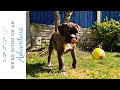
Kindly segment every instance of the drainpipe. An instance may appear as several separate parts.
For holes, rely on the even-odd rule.
[[[101,11],[97,11],[97,22],[100,22],[101,20]]]

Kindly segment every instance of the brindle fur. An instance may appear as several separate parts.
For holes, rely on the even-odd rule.
[[[72,43],[70,42],[71,38],[70,36],[69,38],[69,35],[72,34],[78,33],[79,28],[80,29],[79,25],[75,24],[71,22],[67,23],[63,23],[62,25],[58,26],[59,33],[57,32],[55,32],[52,36],[50,40],[49,48],[48,63],[49,68],[51,65],[51,59],[52,51],[55,49],[57,52],[58,57],[59,69],[60,72],[65,72],[65,67],[63,58],[63,54],[69,52],[70,50],[73,60],[72,67],[75,68],[76,68],[76,52],[75,54],[76,43]],[[68,37],[67,36],[68,39],[65,38],[65,37],[66,34]],[[71,28],[71,31],[66,29]]]

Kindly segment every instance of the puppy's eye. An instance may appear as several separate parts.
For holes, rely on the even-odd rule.
[[[67,28],[68,31],[72,30],[70,29],[72,28]]]
[[[72,30],[70,28],[67,30]]]

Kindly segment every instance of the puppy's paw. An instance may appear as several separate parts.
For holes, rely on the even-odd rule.
[[[72,64],[73,69],[76,69],[76,65]]]
[[[50,68],[54,67],[50,64],[52,63],[48,64],[48,67]]]
[[[60,70],[59,73],[61,74],[65,74],[67,73],[63,70]]]

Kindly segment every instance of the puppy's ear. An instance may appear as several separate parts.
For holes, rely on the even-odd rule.
[[[64,36],[65,27],[68,26],[64,23],[60,25],[59,24],[58,29],[59,33],[63,36]]]
[[[78,31],[82,28],[77,24],[75,22],[75,25]]]
[[[80,31],[81,27],[77,24],[75,22],[75,25],[77,29],[78,32]],[[78,41],[80,39],[79,34],[79,33],[76,33],[76,37]]]

